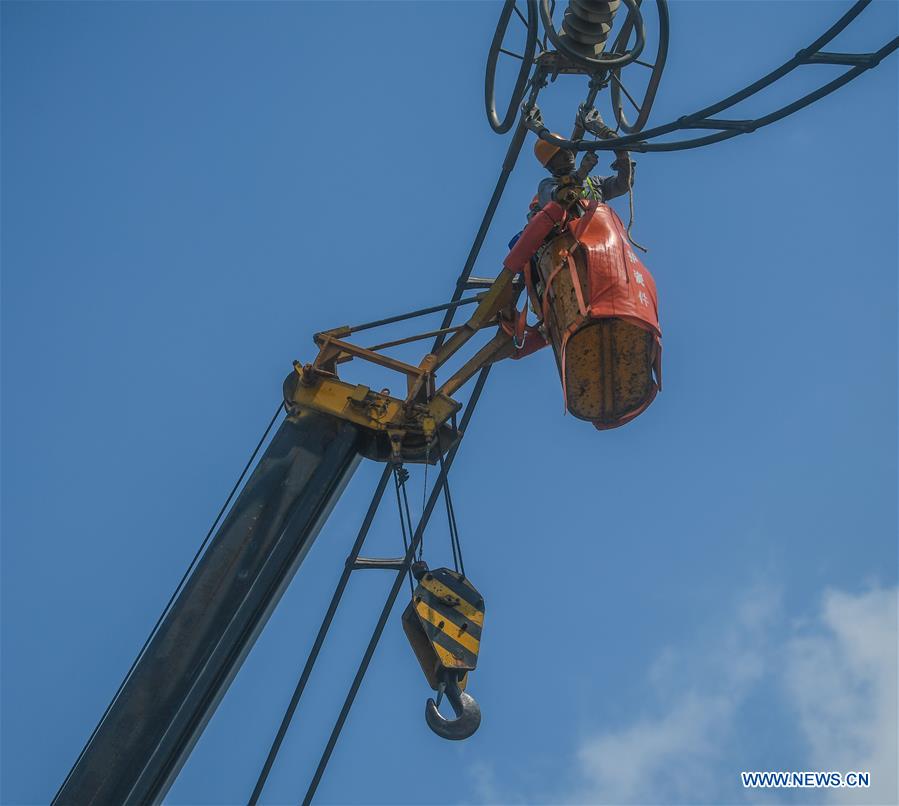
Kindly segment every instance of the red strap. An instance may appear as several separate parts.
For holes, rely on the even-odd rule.
[[[578,243],[580,243],[580,238],[592,219],[599,205],[599,201],[595,199],[590,202],[590,203],[585,214],[580,219],[574,228],[572,233]]]
[[[588,313],[584,301],[581,286],[571,254],[576,247],[585,248],[580,240],[581,237],[593,218],[600,203],[595,199],[590,202],[585,213],[573,227],[568,228],[575,242],[570,249],[562,254],[567,258],[571,274],[572,283],[574,287],[581,315],[586,317]]]
[[[568,412],[567,401],[566,364],[566,358],[567,344],[570,338],[578,329],[584,320],[582,319],[571,323],[562,336],[561,353],[561,376],[563,392],[563,400],[564,414]]]
[[[522,347],[517,349],[511,357],[514,361],[525,357],[545,347],[548,343],[538,327],[526,326]],[[501,320],[499,324],[503,331],[510,336],[514,336],[515,328],[515,323]]]
[[[544,322],[548,321],[548,310],[549,300],[548,293],[553,287],[553,282],[560,271],[567,267],[569,270],[576,297],[578,302],[579,310],[582,316],[586,317],[588,313],[584,300],[579,278],[573,258],[571,254],[568,250],[564,250],[559,254],[563,259],[561,263],[554,269],[547,280],[543,303],[543,318]]]
[[[547,281],[543,301],[543,322],[548,323],[549,305],[549,294],[552,289],[553,282],[558,273],[566,266],[565,262],[563,261],[552,271]]]
[[[524,347],[525,334],[528,328],[527,323],[527,318],[528,306],[533,296],[532,274],[530,261],[528,261],[522,270],[523,275],[526,287],[526,297],[522,307],[517,316],[514,338],[514,346],[519,350]]]
[[[582,291],[574,260],[569,250],[564,250],[559,254],[562,259],[558,266],[553,270],[547,279],[543,302],[543,314],[544,322],[548,324],[549,308],[549,295],[555,292],[553,285],[555,278],[564,268],[568,268],[577,299],[581,318],[570,324],[562,335],[561,352],[560,358],[563,394],[563,402],[564,410],[567,414],[566,355],[568,341],[581,325],[587,317],[587,311],[584,303]]]
[[[570,337],[568,330],[563,335],[561,349],[561,378],[563,393],[563,414],[567,414],[568,409],[567,404],[566,362],[566,355],[567,343]]]
[[[586,317],[588,312],[584,300],[579,277],[577,273],[576,266],[571,251],[566,251],[562,253],[566,260],[569,270],[572,284],[574,289],[578,304],[580,313],[582,317]]]

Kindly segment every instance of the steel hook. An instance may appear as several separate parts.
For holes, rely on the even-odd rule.
[[[454,676],[449,676],[442,688],[455,713],[456,719],[446,719],[439,712],[437,704],[433,698],[429,698],[426,705],[425,714],[426,721],[431,730],[443,738],[451,740],[462,740],[471,736],[479,727],[481,720],[481,712],[478,704],[473,697],[459,688],[458,683]]]

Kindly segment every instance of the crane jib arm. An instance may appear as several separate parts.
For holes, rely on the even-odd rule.
[[[308,412],[284,421],[188,581],[55,798],[54,804],[85,806],[89,804],[143,804],[161,801],[216,707],[359,462],[359,427],[324,414]]]

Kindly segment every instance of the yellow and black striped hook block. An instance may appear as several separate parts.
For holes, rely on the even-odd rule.
[[[429,698],[426,708],[426,722],[439,735],[449,739],[468,738],[480,724],[480,710],[475,700],[464,691],[469,673],[476,668],[485,611],[483,597],[461,573],[445,568],[429,570],[424,563],[416,563],[414,571],[418,584],[402,617],[403,628],[431,688],[439,693],[437,702]],[[444,693],[455,711],[457,719],[447,720],[440,715],[437,706]]]

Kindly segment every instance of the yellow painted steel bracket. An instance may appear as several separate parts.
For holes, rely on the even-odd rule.
[[[413,336],[368,348],[346,341],[353,328],[341,327],[315,334],[314,340],[320,351],[311,363],[294,362],[294,370],[285,380],[283,387],[285,405],[289,417],[296,418],[309,411],[327,414],[363,427],[365,437],[360,449],[364,456],[379,461],[427,462],[432,464],[461,438],[453,419],[462,405],[451,396],[482,368],[514,354],[513,338],[501,324],[513,322],[516,302],[520,290],[513,282],[513,275],[504,269],[481,298],[471,317],[461,326]],[[338,376],[337,367],[356,358],[385,368],[405,376],[407,393],[404,399],[392,396],[387,389],[376,391],[365,385],[347,382]],[[435,353],[427,353],[417,366],[384,355],[380,350],[431,336],[437,333],[453,332],[451,336]],[[438,388],[435,373],[478,332],[496,324],[497,334]]]

